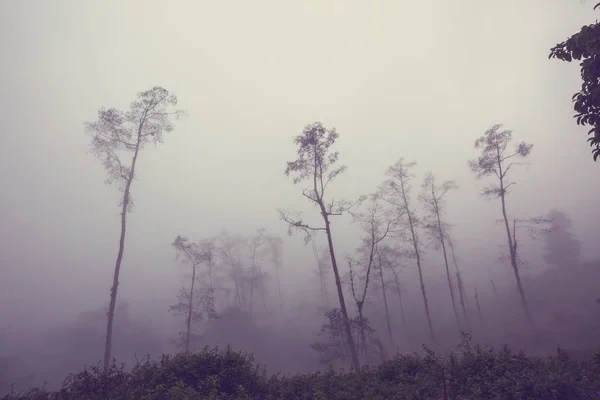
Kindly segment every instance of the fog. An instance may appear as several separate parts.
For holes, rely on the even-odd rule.
[[[597,345],[600,254],[596,245],[599,217],[597,171],[585,139],[587,130],[574,124],[571,97],[581,87],[578,64],[548,60],[549,49],[594,19],[590,5],[571,0],[489,1],[315,1],[295,2],[119,1],[92,2],[53,0],[0,3],[0,86],[0,305],[0,357],[10,358],[8,378],[27,384],[58,384],[68,374],[102,359],[108,300],[119,239],[121,195],[116,185],[105,185],[106,170],[90,152],[90,137],[83,122],[94,120],[100,107],[127,109],[138,92],[160,85],[178,96],[178,106],[187,111],[160,145],[143,149],[131,191],[135,204],[130,214],[115,317],[113,357],[130,365],[148,353],[152,356],[178,351],[172,341],[185,327],[185,319],[170,315],[181,287],[189,285],[190,266],[178,261],[171,243],[178,234],[195,241],[222,235],[223,231],[250,237],[260,228],[283,239],[281,281],[284,302],[281,310],[272,266],[265,257],[261,267],[267,274],[264,305],[257,296],[252,316],[230,308],[223,294],[216,303],[219,320],[199,322],[198,329],[206,334],[199,345],[228,345],[253,353],[271,372],[298,373],[324,368],[311,346],[326,319],[312,246],[304,244],[301,232],[289,236],[277,208],[304,212],[307,224],[321,226],[319,211],[301,194],[305,183],[296,185],[284,173],[287,162],[297,158],[293,140],[307,124],[319,121],[341,134],[334,147],[347,171],[328,187],[328,198],[353,200],[375,191],[388,167],[401,158],[418,162],[412,184],[415,209],[424,173],[432,170],[440,181],[455,180],[460,189],[447,193],[445,221],[453,225],[451,233],[463,279],[474,340],[498,345],[506,343],[540,353],[562,347],[583,350]],[[508,218],[529,218],[560,209],[573,221],[570,231],[582,240],[580,264],[551,265],[543,259],[546,240],[520,237],[521,274],[531,309],[545,340],[535,342],[524,337],[525,323],[510,262],[498,260],[507,250],[499,199],[485,200],[479,192],[494,179],[476,180],[466,162],[479,156],[473,142],[496,122],[513,131],[514,140],[535,144],[526,165],[511,170],[511,179],[517,182],[507,197]],[[427,327],[415,263],[409,259],[400,271],[408,333],[404,331],[396,294],[388,294],[394,343],[388,337],[381,294],[375,285],[369,290],[364,312],[389,353],[416,351],[427,341]],[[423,267],[439,348],[453,348],[460,340],[454,320],[441,252],[430,246],[424,250]],[[332,231],[341,274],[347,274],[346,254],[354,257],[363,233],[348,214],[332,217]],[[329,309],[339,307],[333,274],[327,275]],[[346,304],[352,318],[358,311],[345,282]],[[324,233],[314,236],[319,248],[327,246]],[[484,317],[481,321],[475,303],[475,288]]]

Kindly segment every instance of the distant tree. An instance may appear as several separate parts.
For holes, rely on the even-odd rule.
[[[397,294],[400,308],[402,322],[405,333],[410,342],[410,337],[404,308],[404,304],[402,296],[403,290],[400,280],[400,270],[402,267],[401,262],[411,257],[409,256],[406,251],[397,247],[393,247],[388,244],[383,245],[378,247],[378,254],[380,266],[380,279],[384,281],[382,276],[384,270],[390,271],[393,277],[392,286]],[[382,284],[382,288],[387,287],[387,283]],[[389,326],[387,330],[391,330]]]
[[[191,280],[189,289],[182,288],[179,297],[179,303],[171,307],[171,311],[178,315],[183,313],[186,317],[186,330],[184,334],[183,347],[185,352],[189,351],[192,332],[192,322],[199,322],[203,316],[199,306],[202,305],[204,310],[210,318],[216,317],[216,313],[214,305],[214,289],[210,286],[199,289],[195,289],[195,285],[197,278],[197,268],[204,263],[209,263],[212,259],[213,255],[211,251],[204,248],[198,243],[191,242],[185,237],[178,235],[175,239],[172,244],[177,253],[177,258],[187,264],[191,265],[192,271]]]
[[[278,236],[268,235],[264,237],[268,246],[269,258],[273,264],[276,280],[278,294],[280,306],[280,310],[283,314],[284,310],[284,300],[281,287],[280,278],[280,271],[283,265],[282,249],[283,247],[283,239]]]
[[[339,156],[339,152],[332,152],[331,149],[339,135],[334,128],[330,129],[325,128],[319,121],[305,127],[301,135],[295,137],[294,142],[298,147],[298,159],[288,162],[285,172],[287,176],[294,174],[293,182],[296,184],[307,180],[311,182],[311,188],[303,190],[302,194],[312,203],[318,207],[325,227],[314,227],[307,224],[299,217],[291,216],[289,212],[279,209],[280,216],[288,225],[288,231],[291,235],[293,228],[302,231],[306,234],[305,239],[306,245],[310,240],[310,234],[314,231],[326,231],[330,256],[339,298],[340,308],[346,335],[351,354],[352,366],[357,372],[360,367],[354,339],[352,335],[334,247],[330,222],[330,217],[342,214],[354,205],[346,202],[337,202],[333,200],[328,204],[325,198],[325,191],[330,182],[346,170],[346,166],[336,166]]]
[[[479,138],[474,143],[474,147],[482,152],[478,158],[468,162],[470,169],[477,179],[493,176],[498,180],[498,184],[493,184],[484,188],[482,195],[488,198],[493,197],[500,198],[503,219],[506,230],[510,260],[516,280],[522,306],[529,324],[533,331],[537,332],[533,318],[530,312],[527,298],[521,280],[514,238],[510,228],[506,205],[506,196],[508,188],[514,185],[515,181],[508,181],[507,175],[511,168],[528,163],[524,161],[520,162],[516,160],[526,160],[534,145],[523,142],[518,143],[512,152],[507,151],[512,138],[512,130],[501,130],[502,124],[496,124],[489,129]]]
[[[563,61],[581,60],[581,75],[583,83],[581,90],[572,97],[578,125],[591,127],[587,134],[592,136],[588,139],[595,162],[600,155],[600,48],[597,44],[600,39],[600,23],[582,26],[580,32],[574,34],[565,41],[558,44],[550,50],[549,58],[556,58]],[[600,8],[600,2],[594,8]]]
[[[319,355],[319,360],[321,364],[333,364],[337,362],[345,363],[349,361],[352,362],[352,345],[348,341],[348,337],[346,333],[345,322],[340,309],[337,308],[325,313],[328,323],[322,325],[321,331],[319,335],[321,339],[310,345]],[[361,320],[358,315],[357,317],[349,319],[349,322],[352,335],[359,337],[361,328],[368,337],[370,342],[375,342],[374,330],[370,325],[368,320]]]
[[[448,236],[448,242],[451,252],[453,263],[455,267],[455,272],[457,284],[459,290],[460,300],[461,307],[463,311],[463,314],[467,328],[470,333],[471,330],[468,315],[467,308],[467,297],[465,292],[464,283],[460,272],[455,253],[455,247],[452,238]]]
[[[228,272],[229,277],[233,283],[234,301],[234,307],[243,310],[247,308],[246,293],[246,288],[248,281],[243,261],[246,257],[245,251],[248,247],[247,238],[238,234],[231,234],[224,230],[217,239],[217,250],[222,264]]]
[[[512,227],[513,249],[512,253],[514,253],[518,266],[524,265],[527,263],[520,257],[519,250],[523,247],[518,243],[522,243],[516,239],[521,231],[525,231],[532,240],[538,240],[545,236],[547,230],[548,230],[547,226],[550,222],[549,218],[545,216],[535,216],[537,217],[521,218],[512,217],[511,225]],[[500,219],[495,222],[498,224],[503,224],[505,220]],[[505,262],[507,258],[505,254],[500,259]]]
[[[356,263],[356,267],[361,268],[364,274],[361,280],[363,281],[362,290],[357,290],[358,283],[355,277],[355,272],[352,267],[352,261],[349,257],[349,275],[351,286],[351,291],[357,307],[360,322],[365,321],[364,314],[364,305],[368,292],[371,272],[376,262],[376,255],[377,247],[388,235],[391,231],[395,230],[399,218],[387,209],[382,206],[380,197],[376,194],[370,196],[370,200],[368,204],[368,209],[363,212],[352,212],[355,222],[359,222],[365,234],[362,239],[362,242],[358,250],[360,258]],[[360,324],[359,331],[363,350],[367,363],[369,363],[366,331],[364,325]]]
[[[550,222],[549,227],[544,233],[546,245],[544,255],[544,260],[549,264],[564,267],[568,267],[575,266],[581,263],[581,252],[582,244],[579,238],[568,230],[572,227],[571,221],[567,214],[561,211],[554,209],[548,215]]]
[[[250,315],[252,318],[253,312],[254,290],[257,285],[257,281],[263,276],[261,272],[260,261],[262,255],[261,248],[263,244],[265,229],[261,228],[247,240],[248,250],[249,252],[250,268]]]
[[[444,260],[450,296],[458,330],[462,332],[459,316],[456,304],[455,294],[453,282],[451,276],[446,247],[448,236],[449,225],[442,219],[444,201],[444,197],[448,191],[459,188],[454,181],[446,181],[439,185],[437,184],[435,175],[429,171],[425,176],[422,186],[423,191],[419,197],[427,214],[424,223],[427,232],[432,239],[437,250],[441,247]]]
[[[170,116],[179,117],[185,113],[181,110],[170,111],[170,106],[177,106],[177,97],[161,87],[155,87],[150,90],[138,93],[136,101],[132,102],[128,111],[122,111],[112,108],[108,109],[102,108],[98,111],[98,120],[85,123],[86,131],[92,135],[91,149],[94,155],[100,159],[108,173],[107,183],[117,183],[123,194],[121,205],[121,228],[118,253],[115,266],[109,306],[103,369],[106,374],[110,368],[111,358],[112,330],[117,293],[119,275],[125,246],[126,222],[126,215],[133,205],[133,201],[130,193],[132,183],[136,175],[136,165],[140,151],[151,143],[157,144],[162,142],[164,134],[172,132],[174,128],[170,120]],[[124,161],[126,154],[132,155],[129,163]]]
[[[399,218],[403,218],[403,223],[408,229],[400,236],[402,240],[408,243],[413,251],[411,256],[416,260],[419,276],[420,284],[431,340],[435,342],[436,338],[432,322],[423,275],[421,258],[422,256],[422,245],[417,231],[422,224],[411,204],[411,188],[410,181],[416,176],[410,171],[416,166],[416,162],[406,162],[402,157],[393,165],[388,168],[386,173],[390,178],[383,182],[382,187],[383,199],[394,206],[397,210]]]

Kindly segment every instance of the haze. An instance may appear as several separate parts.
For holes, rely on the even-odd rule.
[[[504,123],[518,141],[534,143],[529,166],[515,169],[511,178],[517,182],[507,200],[510,218],[529,218],[557,209],[568,214],[582,243],[583,260],[598,269],[598,199],[597,170],[585,140],[587,130],[574,124],[571,97],[580,87],[578,65],[548,60],[548,49],[594,19],[590,5],[571,0],[490,1],[308,1],[301,2],[113,1],[5,1],[0,6],[0,86],[0,135],[0,333],[5,334],[0,352],[18,357],[20,371],[35,373],[37,383],[48,379],[52,384],[101,358],[103,339],[82,346],[89,350],[84,359],[73,356],[73,348],[61,354],[50,338],[65,336],[82,313],[100,311],[108,302],[119,236],[119,190],[104,183],[106,171],[89,152],[90,136],[83,127],[104,106],[126,110],[138,92],[160,85],[176,95],[187,116],[175,122],[175,129],[158,147],[150,146],[141,153],[132,192],[136,204],[128,217],[127,240],[117,303],[129,305],[129,315],[156,343],[134,350],[156,354],[173,351],[171,340],[185,323],[168,313],[190,269],[176,260],[171,242],[180,234],[199,241],[227,231],[251,236],[259,227],[284,238],[282,278],[286,315],[280,315],[272,280],[267,292],[268,306],[276,316],[260,321],[262,331],[278,333],[285,352],[250,343],[243,327],[233,326],[227,339],[236,348],[252,351],[273,370],[295,372],[320,368],[309,346],[326,320],[317,306],[319,289],[314,255],[298,233],[289,237],[276,208],[303,211],[310,223],[320,224],[318,212],[284,173],[286,162],[295,159],[297,150],[291,139],[316,120],[341,134],[335,147],[348,171],[332,184],[329,196],[351,200],[374,191],[384,178],[385,169],[401,158],[418,162],[413,183],[415,199],[424,173],[430,170],[441,180],[455,180],[461,188],[448,194],[446,220],[451,223],[474,324],[477,317],[473,295],[476,286],[490,320],[511,330],[493,311],[510,305],[520,316],[510,264],[497,260],[506,250],[506,233],[493,222],[502,216],[498,200],[485,201],[479,194],[486,182],[475,180],[466,163],[479,154],[472,145],[493,123]],[[541,256],[545,242],[523,238],[521,256],[528,264],[521,271],[537,317],[552,313],[555,293],[535,280],[554,267],[569,275],[569,266],[547,266]],[[458,344],[440,253],[427,248],[424,266],[436,330],[452,332],[447,346]],[[406,311],[414,337],[427,331],[415,268],[410,263],[402,275]],[[333,233],[342,274],[347,272],[345,254],[354,254],[362,232],[348,215],[334,218]],[[592,311],[597,308],[589,274],[560,285],[562,298],[579,295]],[[377,292],[371,293],[370,316],[382,340],[386,336]],[[394,327],[401,350],[418,350],[419,343],[403,344],[401,322],[394,304]],[[300,334],[281,333],[281,320],[294,320]],[[72,362],[56,373],[52,360],[72,357]],[[130,361],[134,351],[125,346],[113,356]],[[337,302],[332,275],[328,282],[332,308]],[[546,344],[576,345],[569,335]],[[349,291],[346,297],[351,316],[357,311]],[[104,333],[105,315],[98,322],[99,336]],[[318,246],[326,246],[323,235],[317,235]],[[492,294],[491,278],[501,293]],[[294,366],[294,354],[305,357]],[[589,282],[583,290],[576,282]]]

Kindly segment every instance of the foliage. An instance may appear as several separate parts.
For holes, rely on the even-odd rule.
[[[31,389],[21,394],[9,393],[2,400],[142,399],[147,400],[170,399],[185,400],[208,399],[265,399],[269,400],[290,399],[415,399],[566,399],[570,400],[597,399],[600,388],[600,352],[584,360],[574,360],[564,351],[559,349],[554,356],[545,358],[532,356],[505,348],[498,350],[473,345],[466,334],[458,352],[437,354],[426,348],[424,357],[414,354],[399,354],[375,367],[365,367],[359,372],[330,371],[294,376],[266,376],[264,369],[254,363],[252,356],[227,348],[222,350],[206,348],[200,352],[166,356],[157,361],[145,360],[126,373],[123,367],[113,364],[108,374],[104,376],[99,368],[93,367],[68,377],[59,391],[51,393],[45,389]]]
[[[171,116],[178,118],[186,113],[182,110],[169,111],[170,107],[177,105],[177,97],[162,87],[155,87],[149,90],[138,93],[136,100],[132,102],[128,111],[123,111],[113,108],[100,108],[96,122],[85,122],[85,129],[92,135],[91,151],[102,163],[108,174],[106,184],[117,183],[121,191],[125,191],[127,185],[135,176],[135,161],[138,152],[148,145],[162,143],[164,134],[172,132],[174,127],[170,120]],[[123,164],[123,153],[134,153],[134,158],[131,164]],[[127,206],[128,210],[133,204],[129,197]]]
[[[592,136],[588,139],[590,147],[594,147],[592,151],[594,162],[600,155],[600,40],[600,23],[583,26],[579,32],[573,35],[563,42],[559,43],[550,50],[549,58],[556,58],[563,61],[581,60],[581,76],[583,81],[581,90],[573,95],[574,109],[576,113],[577,124],[584,126],[588,125],[592,127],[587,134]],[[600,7],[599,2],[593,9]]]
[[[482,195],[492,197],[500,197],[505,195],[509,187],[515,184],[515,182],[506,182],[505,180],[509,171],[513,166],[527,164],[526,162],[518,162],[517,159],[525,159],[531,152],[533,145],[523,142],[517,143],[513,152],[507,153],[507,148],[512,140],[512,130],[501,130],[503,124],[495,124],[474,142],[474,147],[481,152],[479,157],[468,161],[469,168],[478,180],[479,179],[490,176],[495,176],[501,181],[499,186],[495,184],[484,188]]]

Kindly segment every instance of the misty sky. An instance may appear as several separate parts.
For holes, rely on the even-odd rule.
[[[339,131],[340,160],[350,168],[332,187],[332,196],[351,199],[374,190],[387,167],[401,157],[418,162],[415,196],[423,173],[431,169],[441,180],[456,179],[461,189],[448,196],[448,221],[454,223],[459,256],[469,261],[468,279],[486,279],[505,239],[502,230],[491,223],[500,216],[497,201],[485,202],[477,192],[486,183],[473,180],[466,161],[477,155],[472,142],[494,123],[505,123],[516,139],[535,143],[529,168],[516,169],[513,178],[518,182],[508,200],[509,214],[520,217],[542,214],[555,207],[568,212],[585,244],[585,257],[600,256],[595,250],[599,165],[592,162],[585,129],[574,125],[571,97],[580,87],[578,65],[548,59],[549,48],[597,18],[591,7],[576,0],[334,1],[102,1],[0,1],[0,136],[0,321],[46,323],[55,318],[72,318],[73,312],[96,308],[108,301],[119,229],[118,188],[104,185],[105,171],[88,151],[89,139],[82,122],[94,119],[100,106],[126,109],[137,93],[159,84],[177,95],[188,116],[177,122],[175,131],[158,147],[143,151],[132,193],[136,204],[130,220],[119,296],[165,311],[177,293],[183,267],[176,264],[170,244],[177,233],[198,239],[218,234],[223,229],[248,234],[261,226],[284,237],[286,229],[275,208],[303,210],[318,223],[318,216],[283,172],[287,161],[296,157],[292,138],[316,119]],[[286,276],[307,276],[314,260],[299,235],[286,240]],[[342,252],[350,252],[357,243],[356,229],[344,218],[334,221],[334,237]]]

